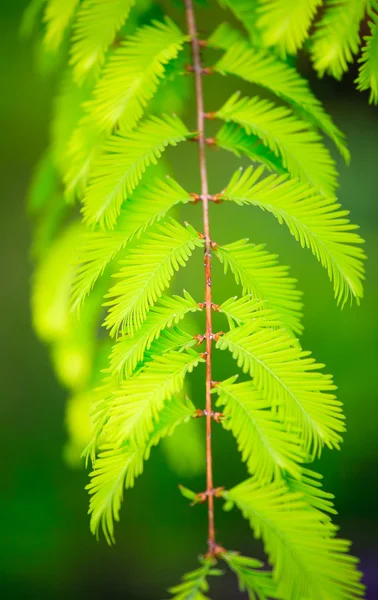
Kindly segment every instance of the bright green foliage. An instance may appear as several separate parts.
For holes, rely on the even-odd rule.
[[[256,135],[250,135],[241,127],[239,127],[235,124],[230,122],[223,125],[216,135],[216,140],[217,146],[229,151],[239,157],[245,155],[252,161],[256,161],[263,164],[269,171],[275,171],[278,173],[287,173],[287,171],[283,166],[281,159],[267,146],[261,143],[260,138]]]
[[[377,29],[378,16],[375,14],[372,15],[372,21],[369,23],[370,27],[370,35],[365,37],[366,44],[362,51],[362,55],[359,61],[361,63],[360,68],[359,75],[356,81],[359,90],[366,90],[370,89],[370,95],[369,102],[377,104],[378,100],[378,27]]]
[[[134,36],[130,37],[112,54],[103,71],[102,77],[98,81],[93,92],[93,99],[87,104],[86,111],[96,123],[100,130],[109,131],[118,123],[122,133],[126,133],[133,128],[143,114],[145,106],[155,93],[160,81],[165,75],[165,65],[177,56],[186,38],[171,20],[167,19],[165,23],[153,22],[153,26],[143,26]]]
[[[249,0],[218,0],[221,5],[227,7],[231,11],[232,11],[236,18],[241,21],[251,37],[255,38],[256,34],[256,30],[255,26],[256,22],[257,14],[256,10],[257,6],[256,2],[252,2]]]
[[[358,89],[370,91],[370,101],[378,102],[377,0],[297,0],[217,0],[225,15],[241,20],[246,34],[226,22],[198,27],[208,35],[200,51],[202,63],[216,85],[220,75],[244,79],[245,96],[235,93],[220,108],[204,104],[205,117],[224,121],[213,138],[186,125],[195,121],[187,91],[192,83],[189,36],[182,18],[179,27],[159,9],[169,10],[170,2],[127,0],[34,0],[25,14],[24,34],[36,29],[40,14],[44,52],[56,54],[56,64],[62,64],[62,79],[54,106],[49,147],[38,165],[27,203],[34,222],[33,257],[35,264],[32,300],[33,322],[38,335],[50,346],[54,369],[69,393],[67,419],[70,436],[65,448],[66,460],[75,465],[81,447],[87,463],[93,463],[89,482],[91,530],[113,544],[125,489],[132,488],[154,446],[160,445],[169,467],[180,476],[202,475],[206,467],[203,429],[193,417],[204,416],[201,394],[190,393],[191,371],[206,361],[207,390],[212,390],[214,412],[207,413],[234,437],[249,478],[232,489],[217,488],[212,494],[225,497],[227,510],[235,504],[250,523],[255,537],[262,540],[273,571],[268,571],[262,563],[216,546],[171,592],[174,600],[207,600],[209,576],[222,574],[214,565],[223,560],[251,600],[357,600],[364,592],[354,558],[347,555],[350,543],[335,537],[333,496],[321,488],[321,477],[307,467],[326,448],[340,448],[345,427],[341,401],[337,400],[332,379],[301,345],[302,295],[296,281],[273,253],[246,238],[221,245],[182,221],[181,208],[185,204],[188,221],[204,199],[204,186],[189,193],[170,174],[166,158],[178,143],[188,150],[198,138],[238,157],[247,157],[254,165],[231,175],[226,189],[209,190],[208,202],[248,205],[270,212],[326,268],[340,306],[363,297],[364,259],[362,240],[336,197],[337,166],[322,137],[328,135],[346,161],[350,158],[344,137],[295,67],[293,54],[309,48],[317,71],[340,78],[356,55],[360,45],[359,25],[366,11],[370,29],[360,59]],[[209,260],[218,260],[241,288],[240,297],[211,297],[211,308],[223,322],[225,332],[209,330],[208,304],[181,288],[172,296],[173,277],[199,247]],[[210,338],[219,350],[228,350],[235,375],[223,381],[213,381],[209,355],[196,347]],[[211,494],[180,487],[181,493],[193,505],[200,505]]]
[[[279,415],[285,422],[286,426],[301,430],[301,442],[306,452],[319,455],[324,444],[331,448],[338,448],[341,441],[340,432],[345,431],[344,418],[341,411],[341,404],[332,393],[335,389],[331,376],[318,372],[324,366],[316,363],[314,359],[309,357],[309,352],[303,351],[292,343],[292,338],[280,330],[260,329],[256,323],[247,324],[229,331],[217,343],[217,347],[231,352],[239,367],[253,378],[254,387],[269,399],[269,405],[277,410]]]
[[[276,46],[283,58],[287,53],[294,54],[302,47],[304,41],[308,36],[312,20],[323,0],[298,0],[289,4],[286,0],[260,0],[260,6],[258,11],[259,17],[256,25],[263,30],[262,38],[265,46]]]
[[[238,579],[240,591],[247,591],[250,600],[267,600],[279,598],[276,594],[276,587],[272,579],[271,573],[260,569],[264,565],[260,561],[243,556],[233,552],[228,552],[222,555],[222,558],[236,575]]]
[[[138,443],[128,441],[119,446],[105,444],[101,447],[94,469],[90,475],[91,481],[87,488],[91,496],[90,506],[91,522],[91,530],[98,536],[100,523],[109,543],[114,542],[114,520],[119,521],[119,512],[123,497],[123,490],[134,486],[134,480],[143,472],[143,462],[149,458],[152,447],[157,445],[162,437],[172,434],[177,426],[188,421],[194,410],[193,404],[188,400],[167,402],[159,414],[159,418],[154,421],[152,430],[149,435],[148,439]]]
[[[224,573],[218,569],[213,569],[214,561],[211,559],[201,559],[201,567],[185,575],[182,582],[176,586],[172,587],[168,590],[174,597],[170,600],[210,600],[204,593],[208,592],[209,586],[207,580],[208,576],[219,576]]]
[[[288,267],[278,265],[277,256],[269,254],[262,245],[253,245],[246,239],[223,246],[216,247],[216,255],[223,264],[225,273],[230,270],[234,273],[236,281],[242,286],[243,294],[249,294],[253,297],[262,301],[266,301],[266,307],[275,310],[288,328],[297,333],[301,332],[302,328],[300,322],[302,305],[301,300],[301,293],[295,288],[296,280],[288,276]]]
[[[360,41],[359,33],[360,23],[363,17],[366,6],[366,0],[327,0],[326,5],[326,10],[323,17],[317,25],[316,31],[314,35],[311,53],[315,67],[321,76],[328,73],[337,79],[341,79],[342,75],[348,68],[348,63],[352,62],[354,57],[358,52]]]
[[[122,373],[127,379],[133,372],[138,363],[142,361],[146,351],[149,350],[153,341],[158,338],[162,331],[178,323],[190,311],[195,311],[199,310],[198,305],[188,293],[185,293],[185,297],[173,296],[172,298],[163,296],[157,304],[151,308],[144,323],[134,336],[130,334],[125,335],[119,339],[113,349],[111,360],[110,368],[113,373]]]
[[[301,77],[296,70],[284,62],[279,61],[274,55],[262,50],[257,50],[244,42],[233,44],[216,64],[215,68],[219,73],[235,75],[249,82],[254,83],[267,89],[288,102],[306,121],[317,126],[334,141],[343,157],[348,161],[349,153],[346,147],[343,135],[333,123],[331,119],[324,110],[320,102],[312,93],[306,80]]]
[[[249,204],[257,206],[272,213],[280,223],[285,223],[291,233],[300,244],[309,248],[327,270],[330,278],[334,283],[335,297],[343,304],[350,296],[359,300],[363,294],[362,282],[364,253],[360,246],[364,241],[354,232],[358,227],[349,223],[348,211],[340,210],[340,206],[335,199],[319,194],[312,188],[287,177],[274,175],[262,178],[263,169],[261,167],[253,171],[250,167],[244,173],[236,172],[222,195],[223,199],[233,201],[240,205]]]
[[[271,484],[263,485],[255,479],[250,479],[223,494],[227,501],[226,508],[231,509],[234,503],[250,523],[256,538],[262,538],[270,561],[273,566],[273,577],[277,584],[277,593],[279,598],[302,599],[316,600],[323,598],[341,600],[363,596],[364,587],[359,583],[359,576],[355,569],[355,559],[347,554],[350,542],[334,537],[337,529],[317,511],[308,505],[301,494],[290,491],[284,481],[277,481]]]
[[[229,326],[230,329],[251,321],[258,322],[259,326],[266,327],[282,327],[282,322],[278,315],[274,310],[265,308],[266,302],[260,300],[250,295],[239,298],[235,297],[229,299],[220,305],[219,311],[227,317]]]
[[[257,136],[274,154],[282,159],[282,164],[293,177],[311,184],[326,194],[334,191],[337,176],[334,164],[329,153],[321,142],[320,136],[315,132],[307,127],[305,123],[295,117],[289,109],[277,106],[269,101],[262,100],[256,96],[252,99],[244,97],[240,99],[240,95],[237,91],[215,115],[226,121],[232,121],[242,126],[247,134]]]
[[[103,0],[83,0],[80,5],[76,19],[73,27],[70,63],[73,67],[75,80],[80,84],[91,70],[96,70],[103,64],[105,53],[108,48],[113,41],[115,36],[127,18],[135,0],[107,0],[104,4]]]
[[[79,4],[79,0],[50,0],[47,4],[44,19],[46,22],[46,29],[45,40],[46,47],[50,50],[56,50],[61,44],[65,31],[69,24],[74,14],[76,9]]]
[[[110,308],[105,323],[107,327],[111,329],[111,335],[126,329],[131,333],[139,329],[147,314],[149,307],[162,295],[163,291],[168,285],[175,271],[184,266],[195,248],[203,245],[203,241],[198,236],[197,232],[190,226],[185,228],[171,218],[163,225],[159,225],[153,232],[146,234],[137,248],[131,249],[125,260],[121,262],[122,268],[115,276],[119,280],[109,291],[107,297],[112,299],[106,303]],[[154,250],[149,254],[150,247]]]
[[[122,203],[127,200],[137,186],[148,166],[156,163],[168,145],[174,146],[183,141],[190,135],[186,127],[177,116],[166,116],[163,118],[151,117],[142,123],[137,130],[126,135],[115,135],[108,139],[104,146],[103,151],[93,166],[94,173],[90,179],[84,200],[84,207],[83,211],[85,219],[89,224],[97,223],[106,228],[113,228],[119,215]]]
[[[228,418],[221,423],[226,427],[230,429],[237,440],[239,449],[250,473],[255,475],[261,482],[268,482],[281,471],[286,471],[295,477],[300,478],[300,471],[297,463],[305,459],[298,444],[298,437],[295,431],[287,432],[283,423],[277,420],[277,415],[271,408],[271,401],[259,391],[252,381],[236,384],[235,377],[216,385],[216,392],[220,395],[217,405]]]
[[[171,178],[164,180],[154,179],[149,183],[138,187],[121,209],[120,215],[114,229],[110,231],[95,230],[84,233],[77,258],[77,267],[72,296],[74,308],[79,308],[84,300],[85,296],[90,293],[93,286],[106,267],[134,236],[139,237],[147,228],[163,218],[170,209],[177,204],[189,202],[191,198],[184,189]]]

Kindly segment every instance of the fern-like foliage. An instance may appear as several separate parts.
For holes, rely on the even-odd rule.
[[[101,154],[94,165],[94,173],[89,180],[84,202],[84,218],[90,224],[98,223],[105,228],[113,228],[119,215],[122,203],[128,199],[140,181],[147,168],[152,164],[156,164],[167,146],[174,146],[183,141],[190,135],[186,127],[178,117],[167,117],[161,118],[151,117],[140,125],[137,130],[126,135],[114,135],[107,141]]]
[[[288,276],[288,267],[279,265],[277,260],[277,256],[269,254],[262,245],[252,245],[247,238],[224,246],[216,247],[216,255],[223,264],[225,273],[229,270],[233,272],[236,280],[242,287],[243,294],[249,294],[253,297],[266,302],[267,307],[274,309],[280,316],[287,327],[296,333],[300,333],[302,329],[300,321],[302,307],[301,294],[296,288],[296,280]]]
[[[215,569],[213,560],[204,558],[206,559],[201,559],[201,567],[186,574],[181,583],[167,590],[174,596],[170,600],[210,600],[205,594],[209,589],[209,585],[206,579],[210,576],[219,576],[223,574],[219,569]]]
[[[262,30],[262,38],[265,45],[269,47],[276,46],[283,58],[288,54],[295,54],[308,37],[311,24],[318,7],[322,4],[322,0],[303,0],[299,2],[288,3],[286,0],[261,0],[258,11],[259,17],[256,25]]]
[[[192,227],[185,228],[171,218],[163,225],[157,226],[156,230],[146,235],[137,248],[131,250],[125,260],[121,262],[122,268],[115,276],[119,280],[109,291],[107,295],[110,299],[107,303],[110,308],[105,323],[107,327],[111,329],[111,334],[126,330],[132,333],[139,328],[146,317],[148,309],[161,295],[175,272],[186,263],[195,248],[203,245],[203,241]],[[149,256],[147,251],[153,246],[153,253]]]
[[[276,593],[276,586],[273,580],[270,572],[261,570],[262,565],[261,561],[240,555],[234,552],[227,552],[221,556],[238,578],[240,591],[247,592],[250,600],[266,600],[280,598]]]
[[[74,71],[74,76],[77,82],[81,83],[90,71],[98,69],[104,62],[105,53],[113,41],[115,36],[122,26],[127,18],[136,0],[109,0],[105,3],[101,0],[83,0],[80,5],[76,20],[73,27],[70,63],[73,67]]]
[[[232,121],[242,126],[248,135],[256,135],[273,153],[281,158],[283,165],[292,176],[305,181],[318,188],[326,194],[332,192],[336,184],[336,174],[334,165],[330,155],[323,145],[317,133],[309,129],[304,122],[294,117],[289,109],[276,106],[270,102],[257,98],[240,98],[239,93],[235,93],[216,114],[220,118],[226,121]]]
[[[90,231],[86,231],[77,250],[77,266],[72,296],[74,308],[80,308],[85,298],[90,292],[98,278],[104,271],[106,267],[127,244],[134,237],[139,238],[146,229],[163,218],[172,207],[180,203],[186,203],[192,200],[189,194],[170,177],[165,180],[155,179],[151,182],[138,187],[123,207],[114,229],[110,231],[97,229]]]
[[[343,303],[350,297],[359,300],[363,293],[362,285],[364,252],[361,248],[363,241],[355,231],[358,227],[349,223],[347,211],[342,211],[336,200],[317,193],[313,188],[283,176],[272,175],[265,178],[261,177],[263,170],[261,167],[253,171],[250,167],[244,173],[236,172],[222,195],[222,199],[233,201],[240,205],[249,204],[257,206],[272,213],[280,223],[285,223],[291,233],[301,245],[309,248],[327,270],[330,278],[334,283],[335,296],[339,302]]]
[[[341,2],[333,0],[328,0],[323,18],[319,21],[314,35],[311,53],[315,67],[321,76],[327,72],[334,76],[336,79],[340,79],[342,75],[348,68],[348,63],[352,62],[359,49],[360,39],[359,35],[360,23],[364,15],[366,4],[366,0],[348,0]]]
[[[277,415],[272,411],[270,400],[259,391],[252,381],[241,383],[235,383],[235,377],[216,386],[216,391],[219,395],[217,406],[221,408],[228,419],[223,421],[224,426],[231,430],[238,442],[239,449],[250,473],[255,474],[257,479],[263,482],[272,480],[281,470],[286,471],[296,477],[300,477],[300,471],[297,464],[306,458],[298,445],[298,437],[295,431],[287,432],[283,423],[277,420]]]
[[[89,483],[91,531],[113,544],[125,490],[134,486],[154,446],[161,444],[169,466],[180,475],[207,473],[207,490],[197,493],[180,485],[181,494],[193,505],[209,504],[208,549],[198,568],[169,590],[174,600],[208,600],[210,577],[224,574],[216,566],[221,560],[236,576],[240,589],[252,600],[355,600],[365,594],[355,560],[347,554],[350,543],[336,537],[334,497],[321,487],[321,477],[308,467],[325,447],[338,450],[346,427],[340,399],[336,399],[334,381],[301,345],[302,295],[293,276],[264,245],[247,240],[212,240],[210,202],[221,212],[222,202],[255,206],[272,214],[326,268],[339,305],[363,298],[364,258],[362,240],[336,197],[338,167],[322,136],[329,137],[347,162],[350,155],[344,137],[295,66],[295,54],[309,49],[316,72],[341,78],[362,48],[357,87],[370,92],[370,101],[378,102],[377,5],[376,0],[298,0],[217,0],[223,16],[242,21],[245,33],[226,22],[196,27],[196,2],[185,0],[186,25],[162,14],[171,3],[131,0],[32,0],[21,27],[25,35],[42,26],[43,50],[64,66],[53,112],[50,144],[36,170],[27,204],[34,222],[33,257],[35,264],[32,299],[33,321],[38,336],[50,346],[54,368],[68,392],[69,437],[65,453],[72,465],[79,457],[78,446],[84,446],[83,457],[92,464]],[[224,548],[217,543],[213,504],[224,497],[227,510],[236,504],[263,543],[272,571],[261,562]],[[228,490],[212,484],[212,421],[233,435],[249,478]],[[253,166],[229,176],[226,189],[209,190],[205,145],[251,160]],[[201,188],[188,191],[171,174],[167,157],[181,143],[186,168],[185,148],[199,144]],[[172,286],[175,274],[186,265],[197,247],[204,250],[205,297]],[[243,94],[233,93],[223,105],[208,107],[200,81],[204,75],[242,78]],[[216,257],[240,287],[240,296],[213,298],[211,266]],[[219,353],[228,349],[235,376],[214,382],[212,366]],[[192,372],[199,365],[206,377],[206,406],[190,388]],[[202,205],[203,234],[181,218],[183,204],[187,220]],[[188,115],[192,108],[188,95],[192,73],[196,91],[197,115]],[[222,122],[212,138],[207,136],[206,118]],[[206,421],[206,464],[198,420],[203,416]],[[361,43],[360,24],[365,15],[371,32]],[[212,314],[223,321],[225,331],[214,332]]]
[[[262,392],[269,400],[269,405],[278,409],[288,426],[301,428],[301,441],[306,451],[315,455],[320,453],[323,444],[338,448],[341,440],[340,434],[345,428],[340,403],[333,394],[335,387],[330,376],[322,374],[319,370],[323,365],[316,364],[314,359],[309,357],[309,353],[293,345],[291,337],[278,330],[260,329],[253,323],[231,330],[218,341],[217,347],[223,350],[229,350],[243,371],[250,374],[257,390]]]
[[[256,538],[262,538],[266,547],[270,562],[274,567],[273,576],[277,584],[278,597],[289,598],[320,598],[325,597],[338,599],[363,596],[363,587],[359,582],[359,576],[355,569],[355,560],[347,554],[350,543],[335,537],[336,527],[322,517],[320,513],[309,506],[301,495],[290,491],[284,481],[278,481],[264,486],[259,481],[252,479],[243,483],[224,494],[227,501],[226,508],[231,509],[234,503],[250,523]]]
[[[124,489],[133,487],[136,478],[142,473],[144,461],[148,459],[152,448],[157,445],[162,438],[173,433],[177,426],[188,421],[193,413],[194,407],[190,400],[179,400],[167,402],[153,423],[152,430],[147,439],[138,443],[128,441],[119,446],[104,444],[101,448],[93,470],[90,475],[91,481],[87,488],[91,496],[90,506],[91,522],[91,530],[98,536],[100,524],[109,543],[114,542],[114,520],[118,521],[120,508],[122,502]]]

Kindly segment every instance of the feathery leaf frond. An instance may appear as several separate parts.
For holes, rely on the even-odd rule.
[[[174,596],[171,600],[210,600],[204,593],[208,592],[209,588],[207,581],[207,576],[219,576],[223,574],[222,571],[213,568],[215,561],[211,558],[200,559],[201,567],[184,575],[181,583],[167,590]]]
[[[170,329],[165,329],[158,338],[153,341],[149,350],[145,351],[144,359],[145,363],[153,360],[155,356],[161,356],[173,350],[181,351],[195,346],[197,342],[192,335],[177,326],[175,326]]]
[[[160,299],[159,303],[151,308],[144,323],[134,336],[126,335],[119,339],[113,348],[111,358],[110,371],[114,374],[116,373],[127,378],[131,375],[138,363],[142,360],[146,350],[149,350],[153,341],[158,338],[162,331],[173,326],[183,319],[189,311],[194,312],[200,309],[195,301],[187,292],[184,292],[184,298],[177,296],[170,297],[164,296]]]
[[[309,357],[309,352],[302,351],[297,345],[293,344],[292,338],[280,330],[258,328],[255,323],[249,323],[224,334],[217,343],[217,347],[222,350],[229,350],[243,372],[249,373],[257,390],[268,399],[272,407],[276,407],[288,428],[300,428],[304,451],[313,456],[319,455],[324,444],[331,448],[338,448],[342,440],[340,433],[345,431],[341,404],[332,393],[335,388],[331,376],[318,371],[324,366],[316,363],[314,359]]]
[[[159,414],[163,407],[166,400],[171,400],[173,396],[182,390],[186,374],[191,371],[203,360],[198,353],[190,349],[184,352],[170,351],[161,356],[156,356],[132,377],[122,382],[116,387],[107,402],[107,421],[103,431],[105,439],[110,439],[115,445],[120,446],[126,441],[133,442],[139,445],[144,443],[153,429],[153,422],[159,420]]]
[[[250,0],[218,0],[220,4],[227,7],[242,24],[245,28],[251,38],[255,39],[258,34],[258,30],[256,28],[257,10],[257,6],[256,2],[250,2]]]
[[[250,600],[269,600],[279,598],[276,594],[276,585],[273,580],[271,572],[262,570],[263,564],[261,561],[240,555],[234,552],[227,552],[222,554],[222,558],[236,575],[238,579],[240,592],[247,591]]]
[[[280,223],[286,223],[290,232],[301,245],[310,249],[319,261],[327,270],[329,276],[334,285],[335,298],[343,305],[350,297],[359,301],[363,294],[362,280],[364,271],[362,262],[365,256],[361,246],[363,241],[355,231],[358,227],[348,222],[348,211],[341,209],[335,198],[323,196],[309,186],[283,176],[271,175],[262,179],[263,169],[248,168],[244,173],[236,172],[221,197],[224,200],[230,200],[240,205],[249,204],[259,207],[272,213]]]
[[[116,34],[128,17],[129,13],[136,0],[107,0],[104,4],[103,0],[83,0],[80,5],[74,25],[73,30],[70,63],[73,67],[74,77],[78,83],[82,83],[85,78],[90,71],[98,69],[103,64],[105,53],[113,41]]]
[[[248,322],[254,321],[263,327],[282,327],[282,322],[274,310],[265,308],[265,302],[251,296],[243,296],[240,298],[232,297],[221,304],[218,311],[227,317],[230,329]]]
[[[172,434],[176,427],[190,419],[195,409],[194,405],[188,399],[184,401],[180,399],[167,402],[159,414],[159,420],[155,422],[147,442],[139,444],[127,441],[122,446],[118,447],[108,443],[103,445],[95,462],[93,470],[90,474],[91,480],[86,488],[91,496],[89,512],[91,516],[91,530],[97,537],[101,526],[109,545],[114,542],[114,521],[118,521],[120,509],[122,503],[124,490],[133,487],[135,479],[143,472],[143,462],[149,458],[151,448],[157,445],[162,438]]]
[[[322,0],[299,0],[295,2],[287,2],[287,0],[260,0],[259,4],[257,25],[262,31],[262,40],[265,46],[276,46],[280,54],[284,59],[287,54],[296,54],[297,50],[301,48],[308,35],[310,26],[315,15],[318,7],[322,4]]]
[[[321,482],[322,476],[310,470],[301,467],[301,479],[294,479],[291,477],[287,477],[286,480],[287,485],[290,492],[299,493],[302,495],[307,504],[311,506],[314,509],[320,511],[323,519],[327,518],[326,514],[337,514],[333,503],[334,495],[326,492],[321,489]]]
[[[359,60],[360,63],[359,74],[356,80],[357,85],[357,89],[361,91],[369,89],[370,93],[369,102],[376,104],[378,103],[378,21],[378,15],[371,13],[371,21],[369,21],[370,35],[363,37],[366,43],[362,51],[362,55]]]
[[[326,194],[330,193],[335,189],[337,181],[337,172],[330,154],[323,144],[319,135],[307,127],[305,122],[296,118],[288,108],[277,106],[269,101],[260,99],[257,95],[253,99],[246,97],[240,98],[240,92],[235,92],[220,110],[216,112],[216,116],[226,121],[232,121],[242,126],[248,134],[257,135],[274,154],[281,157],[283,165],[291,175],[309,183]]]
[[[222,74],[228,74],[235,75],[250,82],[262,86],[288,102],[292,108],[298,110],[302,117],[310,123],[314,124],[333,140],[345,160],[349,160],[349,153],[345,143],[344,136],[334,124],[329,116],[324,110],[320,102],[313,94],[306,80],[301,77],[296,70],[284,62],[279,61],[274,55],[266,51],[253,48],[245,42],[241,42],[233,44],[216,64],[214,69]]]
[[[77,251],[77,266],[75,278],[73,283],[72,300],[73,309],[79,309],[85,298],[90,292],[99,276],[103,273],[105,268],[133,237],[139,237],[149,227],[164,217],[171,208],[177,204],[192,201],[191,196],[173,179],[168,177],[164,180],[155,178],[150,182],[140,184],[133,193],[130,198],[122,207],[114,230],[102,230],[87,231],[83,233],[82,242]]]
[[[304,461],[306,457],[300,449],[298,434],[294,431],[287,431],[286,427],[278,418],[277,412],[271,411],[271,402],[266,395],[258,391],[252,381],[235,384],[236,376],[216,385],[215,390],[219,397],[216,406],[222,407],[222,411],[228,419],[221,421],[224,427],[231,430],[237,441],[239,450],[250,474],[254,475],[262,482],[270,482],[274,477],[279,477],[282,471],[290,473],[294,478],[300,478],[300,469],[296,463]]]
[[[226,50],[232,46],[236,42],[245,41],[243,34],[238,30],[230,26],[227,22],[223,22],[217,27],[207,40],[207,44],[209,47],[221,49]]]
[[[44,18],[46,25],[46,31],[44,41],[47,49],[55,51],[57,50],[61,43],[66,30],[72,19],[80,0],[48,0],[45,11]]]
[[[250,524],[256,538],[262,538],[270,561],[273,566],[273,578],[277,585],[277,596],[285,598],[305,598],[309,600],[318,600],[322,597],[337,600],[351,600],[363,596],[364,587],[360,582],[361,575],[356,568],[357,559],[346,554],[350,546],[350,542],[335,537],[337,528],[331,524],[327,518],[323,518],[318,511],[311,509],[301,494],[290,492],[282,480],[264,486],[252,478],[223,494],[227,501],[226,510],[235,503]]]
[[[149,165],[156,163],[168,145],[174,146],[183,141],[190,135],[186,127],[178,117],[170,117],[166,116],[163,118],[151,117],[147,119],[134,131],[125,136],[119,135],[113,135],[105,142],[103,152],[93,164],[92,172],[84,200],[84,212],[85,220],[91,224],[97,223],[107,228],[113,228],[119,215],[122,204],[132,193],[142,178],[144,173]]]
[[[313,39],[311,51],[314,66],[320,76],[327,73],[340,80],[344,72],[348,70],[348,63],[352,63],[354,55],[358,53],[360,42],[359,30],[361,21],[364,15],[367,0],[326,0],[325,5],[325,10],[322,18],[318,23]]]
[[[234,274],[236,281],[242,286],[243,296],[248,294],[257,299],[266,301],[266,308],[274,309],[282,319],[289,329],[296,333],[300,333],[302,329],[300,322],[302,305],[301,300],[301,293],[295,288],[296,280],[288,276],[288,267],[279,265],[276,255],[272,255],[264,250],[264,245],[252,245],[247,238],[224,246],[215,247],[216,255],[223,264],[225,273],[230,269]]]
[[[175,271],[184,266],[195,248],[203,245],[203,240],[199,238],[198,233],[189,225],[185,228],[171,218],[166,223],[156,226],[156,230],[145,234],[139,246],[130,250],[125,260],[121,261],[122,269],[113,276],[120,280],[111,289],[106,297],[111,299],[106,304],[110,309],[104,324],[111,330],[111,336],[121,330],[130,334],[139,329],[146,317],[148,310],[162,294],[164,289],[168,286]]]
[[[281,158],[274,153],[269,147],[261,143],[261,139],[256,135],[250,135],[241,127],[232,122],[228,122],[223,125],[216,135],[216,145],[219,147],[231,152],[239,157],[244,155],[252,161],[264,164],[268,170],[281,174],[288,172],[283,166]]]
[[[111,56],[106,64],[93,92],[93,98],[86,104],[86,112],[98,126],[100,130],[110,132],[117,123],[121,133],[127,133],[132,129],[142,116],[148,101],[152,98],[156,91],[160,81],[165,76],[165,65],[177,56],[178,52],[182,49],[186,37],[170,19],[166,18],[164,22],[155,21],[141,28],[120,45]]]

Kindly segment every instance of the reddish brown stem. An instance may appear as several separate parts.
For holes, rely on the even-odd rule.
[[[204,108],[202,78],[203,72],[200,54],[200,45],[197,34],[197,30],[192,0],[185,0],[187,26],[191,40],[193,63],[193,70],[195,82],[197,109],[197,120],[199,163],[201,182],[201,192],[203,212],[203,221],[205,245],[205,281],[206,325],[206,351],[205,355],[206,363],[206,470],[208,510],[208,554],[213,555],[216,548],[214,518],[214,497],[210,491],[214,489],[213,482],[211,433],[212,423],[212,401],[211,392],[212,370],[212,300],[211,277],[211,252],[212,248],[209,221],[209,201],[208,182],[206,162],[206,145],[204,129]]]

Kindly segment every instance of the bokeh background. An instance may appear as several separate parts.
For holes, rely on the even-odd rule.
[[[206,512],[201,506],[191,510],[176,490],[178,481],[198,491],[204,487],[202,475],[180,478],[167,466],[163,452],[155,450],[135,488],[126,494],[115,547],[108,548],[102,539],[98,544],[89,531],[87,514],[86,475],[84,468],[72,469],[62,460],[66,436],[64,409],[67,395],[54,378],[47,349],[39,343],[32,331],[29,302],[31,270],[30,255],[30,228],[24,207],[26,191],[33,168],[46,144],[55,84],[54,77],[37,75],[34,67],[36,52],[32,42],[19,41],[19,22],[27,0],[1,0],[0,5],[0,107],[1,233],[0,238],[1,398],[0,555],[0,595],[4,600],[23,598],[84,600],[101,598],[154,600],[164,596],[164,589],[178,581],[182,573],[196,566],[196,555],[205,549]],[[335,376],[349,425],[341,453],[325,451],[320,465],[326,489],[336,494],[341,534],[354,540],[353,550],[360,558],[371,600],[378,598],[378,469],[378,367],[378,219],[378,109],[368,105],[366,97],[353,90],[353,72],[340,83],[312,80],[312,86],[340,127],[347,133],[352,155],[350,167],[341,166],[340,200],[360,225],[368,256],[366,294],[361,307],[337,309],[325,272],[308,251],[301,251],[290,235],[269,216],[252,208],[212,207],[213,238],[222,243],[248,236],[253,242],[266,242],[269,251],[279,253],[283,263],[290,264],[305,295],[305,331],[303,343]],[[252,556],[261,556],[261,545],[254,541],[247,525],[236,511],[225,514],[217,504],[216,517],[219,541]],[[215,484],[231,486],[246,476],[231,437],[217,428],[214,444]],[[238,163],[221,152],[208,156],[212,192],[220,190]],[[174,163],[176,177],[191,190],[197,184],[195,146],[191,157],[184,161],[178,152]],[[208,110],[218,107],[234,88],[235,81],[219,80],[217,87],[210,78],[205,82]],[[192,262],[176,285],[187,288],[200,299],[202,294],[202,279],[198,275],[199,262]],[[214,584],[214,598],[239,598],[234,579],[229,577]],[[220,270],[215,268],[214,299],[233,294],[232,280],[221,278]],[[215,371],[215,379],[234,372],[228,359],[220,355]],[[201,406],[203,372],[193,380],[192,397]],[[210,24],[217,15],[208,11],[201,22]],[[190,214],[193,224],[200,226],[200,211]],[[304,61],[300,68],[306,73],[309,67]]]

